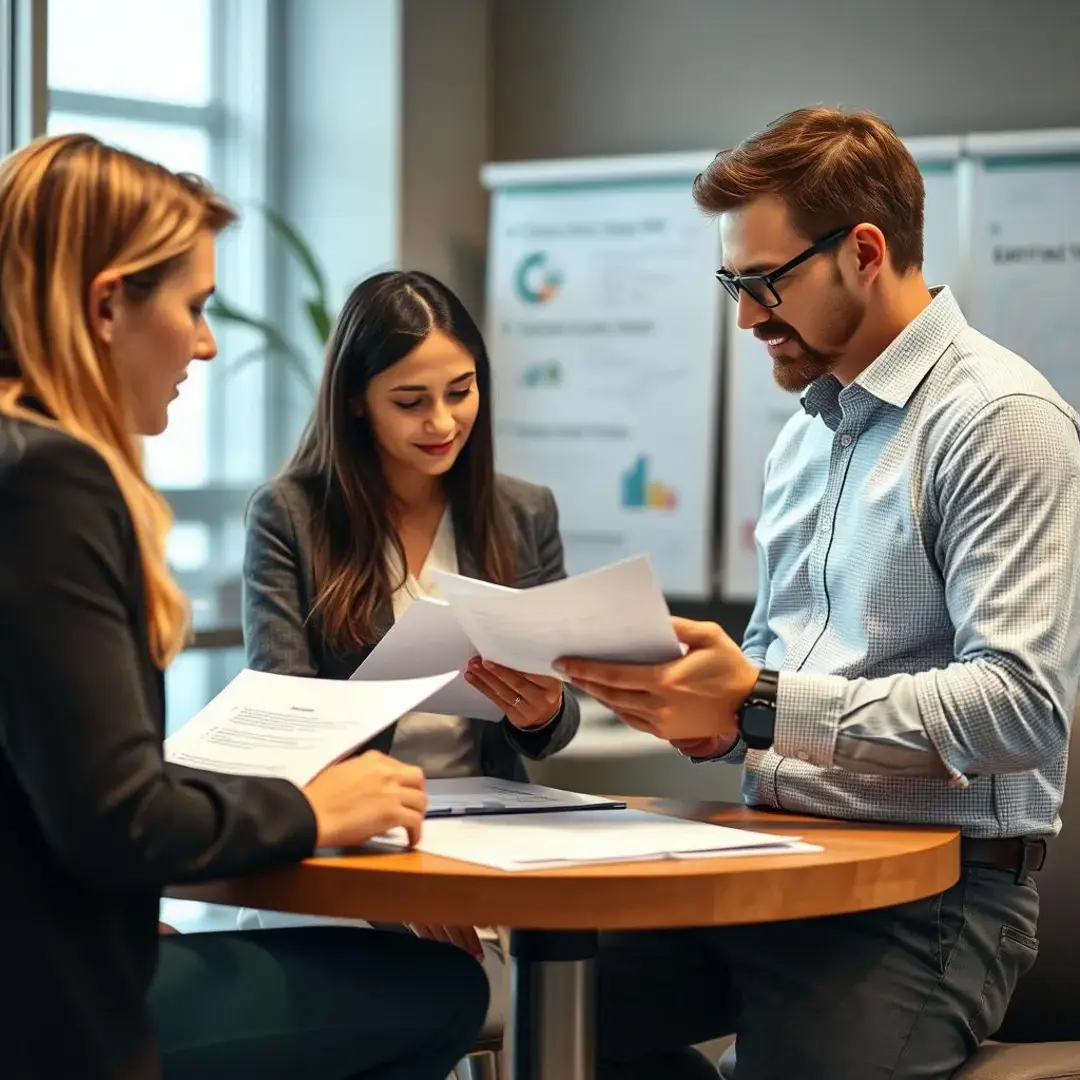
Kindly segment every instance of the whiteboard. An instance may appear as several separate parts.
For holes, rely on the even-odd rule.
[[[771,360],[764,344],[748,332],[737,328],[737,304],[727,300],[727,321],[722,526],[720,541],[720,581],[722,598],[732,601],[754,601],[757,587],[757,563],[754,530],[760,509],[765,461],[783,425],[800,408],[798,396],[782,391],[773,380]],[[920,166],[926,191],[924,273],[929,284],[954,284],[961,279],[961,258],[959,161],[961,144],[959,139],[909,140],[908,146]]]
[[[1038,368],[1073,407],[1080,407],[1080,365],[1077,361],[1077,343],[1080,339],[1080,152],[1011,154],[1004,150],[975,157],[972,196],[971,291],[968,318],[977,329],[1009,348]]]
[[[487,306],[488,338],[494,369],[494,417],[498,470],[550,486],[558,502],[567,569],[571,575],[638,554],[649,554],[663,591],[669,596],[702,599],[712,596],[716,429],[719,383],[720,300],[714,276],[718,251],[717,228],[694,206],[689,184],[703,161],[696,158],[665,176],[587,170],[586,177],[543,163],[542,183],[505,183],[487,176],[493,187]]]

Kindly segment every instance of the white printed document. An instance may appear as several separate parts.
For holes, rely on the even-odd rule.
[[[656,860],[814,853],[824,850],[819,846],[803,843],[799,837],[754,832],[631,809],[614,809],[590,813],[568,812],[546,814],[436,818],[425,822],[418,851],[508,871],[529,871],[592,864]],[[398,831],[385,839],[398,839]]]
[[[545,676],[557,675],[551,663],[562,656],[630,663],[655,664],[677,659],[683,652],[671,624],[670,613],[647,557],[640,556],[570,578],[521,590],[512,590],[442,571],[434,571],[441,596],[446,600],[480,656],[513,669]]]
[[[168,762],[208,771],[285,778],[302,788],[328,766],[352,752],[454,679],[453,671],[424,678],[362,683],[280,675],[245,669],[190,721],[165,741],[165,758]]]
[[[564,811],[613,809],[626,807],[624,802],[576,792],[570,792],[535,784],[482,776],[429,780],[426,785],[429,801],[426,817],[432,818],[479,815],[545,813]]]
[[[642,556],[563,580],[523,589],[514,589],[442,571],[434,571],[442,598],[421,597],[414,601],[353,674],[353,680],[414,678],[454,670],[458,675],[420,705],[424,712],[501,721],[504,711],[464,679],[464,670],[471,657],[479,656],[519,671],[553,677],[552,661],[562,656],[651,665],[677,659],[683,651],[672,627],[669,611],[647,556]]]
[[[465,680],[463,672],[470,659],[477,655],[477,650],[448,604],[439,598],[419,597],[413,601],[351,676],[353,680],[362,681],[413,678],[454,671],[456,676],[420,705],[421,711],[444,715],[499,721],[503,719],[503,710]]]

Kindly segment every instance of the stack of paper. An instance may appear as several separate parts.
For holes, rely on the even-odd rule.
[[[519,591],[446,572],[435,572],[442,599],[421,598],[415,601],[354,673],[354,680],[416,678],[456,669],[460,675],[423,703],[424,711],[499,720],[503,712],[464,680],[462,673],[469,659],[477,655],[515,670],[547,676],[556,675],[551,664],[561,656],[655,665],[678,658],[682,651],[671,624],[670,614],[647,557],[638,557],[570,578]]]
[[[426,786],[429,802],[426,816],[430,818],[502,814],[548,813],[577,810],[600,810],[624,808],[625,802],[528,783],[482,776],[472,777],[428,780]]]
[[[287,676],[249,670],[242,671],[208,705],[164,743],[166,761],[208,771],[285,778],[303,787],[324,769],[372,738],[455,678],[453,671],[425,678],[362,684],[351,682]]]
[[[444,818],[426,822],[418,851],[509,871],[526,871],[592,864],[654,860],[813,853],[823,850],[796,837],[753,832],[630,809],[586,813],[568,812],[529,816],[508,816]]]

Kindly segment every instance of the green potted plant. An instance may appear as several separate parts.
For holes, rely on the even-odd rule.
[[[262,358],[275,357],[313,395],[316,388],[316,378],[305,352],[268,320],[258,317],[240,309],[221,296],[215,296],[208,311],[212,318],[252,329],[262,337],[259,344],[241,355],[229,365],[229,372],[233,373],[246,365]],[[330,335],[334,320],[328,297],[328,289],[325,271],[311,247],[294,227],[274,210],[264,206],[259,208],[273,232],[304,271],[308,288],[303,301],[303,310],[321,347],[325,347]]]

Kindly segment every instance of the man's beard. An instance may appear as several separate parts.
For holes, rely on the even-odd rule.
[[[755,337],[765,340],[790,337],[784,348],[797,347],[798,351],[793,357],[773,358],[773,372],[775,381],[783,390],[799,393],[816,380],[831,371],[842,357],[843,351],[861,325],[866,307],[855,298],[837,290],[837,299],[831,302],[828,317],[819,335],[824,343],[821,347],[812,347],[788,324],[775,319],[754,328]]]

